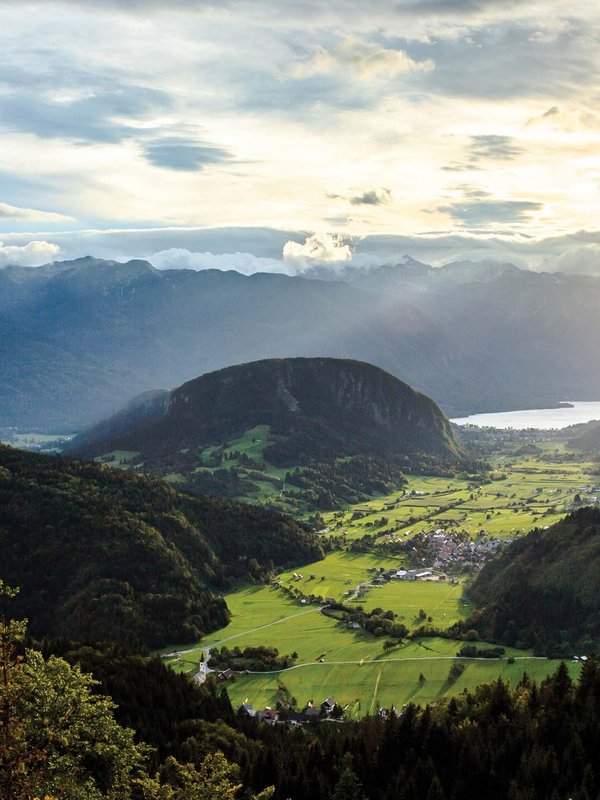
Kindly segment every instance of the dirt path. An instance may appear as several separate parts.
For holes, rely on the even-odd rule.
[[[325,667],[337,665],[356,665],[361,666],[369,664],[399,663],[406,662],[420,662],[450,660],[482,662],[500,661],[503,659],[486,659],[455,656],[416,656],[414,657],[375,659],[367,659],[344,661],[340,661],[308,662],[291,666],[278,670],[255,672],[250,670],[245,671],[246,674],[255,674],[259,675],[278,674],[284,672],[316,666]],[[514,657],[516,661],[537,660],[548,660],[543,656],[537,657],[535,656]]]
[[[322,607],[314,608],[309,609],[265,624],[260,626],[237,633],[214,642],[207,646],[201,648],[204,659],[199,662],[199,672],[193,677],[197,682],[204,683],[208,674],[213,671],[207,664],[211,649],[237,638],[245,636],[304,615],[320,611]],[[197,652],[198,648],[192,648],[190,649],[177,651],[177,656],[182,656],[193,652]]]
[[[380,668],[379,670],[376,681],[373,695],[369,711],[370,715],[374,711],[377,695],[378,690],[381,677],[382,670]]]

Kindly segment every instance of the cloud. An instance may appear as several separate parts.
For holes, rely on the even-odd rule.
[[[582,131],[596,131],[598,127],[599,121],[597,116],[588,110],[572,109],[562,109],[558,106],[552,106],[547,111],[540,115],[530,118],[525,125],[525,129],[546,129],[554,132],[567,133]]]
[[[550,267],[552,271],[561,272],[567,274],[573,274],[592,275],[600,278],[600,244],[586,244],[569,248],[557,257],[552,263]]]
[[[594,264],[600,264],[600,230],[586,230],[539,239],[522,230],[503,229],[499,232],[486,228],[479,231],[433,231],[418,235],[379,234],[362,237],[347,237],[342,241],[328,235],[320,248],[313,243],[324,236],[275,229],[231,227],[227,228],[170,228],[29,233],[7,233],[3,235],[5,252],[11,247],[11,258],[5,259],[0,249],[0,263],[26,263],[38,265],[58,258],[72,259],[91,254],[99,257],[124,261],[133,258],[146,258],[159,268],[234,269],[243,273],[268,272],[322,276],[350,269],[368,269],[386,264],[397,264],[406,253],[421,262],[438,266],[457,260],[495,260],[514,263],[521,268],[550,272],[560,271],[600,275]],[[43,241],[37,258],[26,257],[37,244],[30,241],[34,237]],[[284,247],[288,258],[281,258]]]
[[[146,145],[143,149],[144,155],[149,162],[156,166],[179,171],[200,171],[207,165],[224,163],[231,159],[231,155],[226,149],[211,144],[199,142],[181,137],[165,137]]]
[[[106,86],[103,81],[88,93],[74,94],[71,102],[57,99],[45,80],[33,75],[23,76],[24,85],[20,87],[18,75],[10,75],[12,92],[0,94],[0,109],[3,127],[8,130],[32,133],[41,138],[63,138],[69,140],[84,142],[117,143],[140,134],[138,124],[152,118],[154,114],[171,109],[172,101],[170,96],[164,92],[135,84],[126,85],[121,80],[117,87]],[[87,79],[83,74],[79,79],[83,82]],[[7,76],[0,76],[5,81]]]
[[[233,270],[245,275],[251,275],[257,273],[273,273],[291,275],[301,274],[322,266],[333,266],[350,263],[352,256],[352,249],[335,236],[324,233],[308,235],[303,244],[289,239],[282,248],[282,259],[260,257],[248,252],[222,253],[214,253],[209,251],[195,252],[185,248],[171,248],[148,255],[148,260],[157,268],[162,270],[175,269],[190,269],[196,271],[215,269],[225,271]]]
[[[385,188],[381,188],[383,189],[366,191],[361,194],[349,198],[349,202],[353,205],[371,205],[376,206],[390,203],[392,198],[390,189]]]
[[[0,202],[0,219],[8,219],[13,220],[58,222],[73,221],[73,217],[68,216],[53,212],[49,212],[28,208],[23,208]]]
[[[524,152],[522,148],[514,144],[514,138],[502,135],[477,135],[471,137],[470,154],[470,159],[475,162],[488,159],[497,160],[512,160]]]
[[[294,270],[286,269],[286,265],[280,260],[258,257],[250,253],[237,252],[233,253],[194,252],[183,248],[170,248],[151,255],[147,259],[159,270],[178,269],[190,269],[196,271],[215,269],[223,271],[236,271],[245,275],[250,275],[256,273],[280,273],[293,274]]]
[[[543,209],[543,203],[529,201],[493,200],[458,202],[438,207],[438,211],[445,213],[461,224],[474,227],[486,227],[490,225],[527,222],[532,214]]]
[[[317,45],[311,57],[294,65],[292,72],[293,77],[304,78],[319,75],[325,75],[335,71],[352,72],[359,80],[391,79],[400,74],[415,72],[429,72],[436,67],[432,59],[417,61],[410,57],[404,50],[387,48],[375,43],[363,41],[353,37],[347,37],[336,46],[330,47]]]
[[[543,203],[532,201],[508,200],[495,197],[487,191],[479,187],[464,183],[453,188],[461,194],[460,199],[437,207],[437,211],[448,215],[460,224],[472,228],[486,228],[497,225],[516,224],[529,221],[532,214],[543,209]]]
[[[352,250],[349,245],[344,243],[336,236],[325,233],[315,233],[308,237],[303,245],[293,241],[288,241],[283,248],[283,259],[288,266],[292,265],[299,271],[303,271],[317,264],[333,264],[347,262],[352,259]]]
[[[12,245],[6,245],[0,241],[0,266],[3,267],[8,265],[31,266],[33,267],[42,265],[56,259],[61,253],[61,249],[58,245],[50,243],[46,241],[31,241],[22,246]]]
[[[486,162],[504,161],[513,160],[526,151],[515,143],[515,139],[511,136],[492,134],[474,135],[469,138],[466,160],[452,162],[441,167],[444,172],[458,172],[478,170],[484,168]]]
[[[363,190],[356,190],[358,193],[347,195],[328,193],[327,196],[331,199],[341,199],[346,200],[352,205],[366,205],[375,206],[389,204],[392,200],[392,194],[390,189],[386,188]]]

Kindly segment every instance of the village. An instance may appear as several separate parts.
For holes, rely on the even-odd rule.
[[[328,697],[320,704],[316,704],[310,699],[301,711],[296,710],[292,705],[281,703],[275,709],[268,707],[256,711],[251,704],[244,703],[239,706],[238,713],[243,713],[269,725],[284,725],[292,727],[312,724],[329,723],[343,723],[348,706],[342,708],[333,697]],[[379,708],[376,715],[383,720],[399,713],[396,708]]]
[[[415,534],[411,539],[402,543],[401,552],[405,552],[413,563],[430,563],[432,571],[444,570],[449,573],[478,572],[486,562],[504,546],[512,541],[512,537],[491,538],[484,529],[480,530],[473,541],[466,532],[458,531],[449,532],[442,528],[438,528],[433,531]],[[415,579],[415,570],[407,570],[404,578]],[[423,570],[418,570],[418,574],[423,575]]]

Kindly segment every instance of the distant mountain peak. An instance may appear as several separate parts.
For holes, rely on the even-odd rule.
[[[456,261],[448,263],[439,268],[440,274],[451,278],[456,281],[475,282],[487,281],[508,273],[515,274],[522,272],[520,268],[510,262],[492,259],[486,259],[484,260],[472,261],[468,260]]]

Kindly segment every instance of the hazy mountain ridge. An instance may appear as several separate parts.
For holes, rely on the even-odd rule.
[[[349,357],[378,365],[437,400],[450,414],[544,405],[568,396],[593,400],[600,394],[600,379],[591,367],[600,351],[600,322],[595,311],[600,303],[600,281],[589,277],[527,272],[509,264],[460,262],[436,269],[410,259],[368,271],[346,269],[337,274],[310,271],[306,277],[259,273],[248,277],[235,272],[175,270],[160,271],[140,260],[122,264],[89,258],[37,268],[9,267],[0,270],[0,322],[9,330],[0,364],[0,425],[73,429],[105,417],[136,394],[160,386],[176,386],[204,372],[262,358],[304,356]]]

